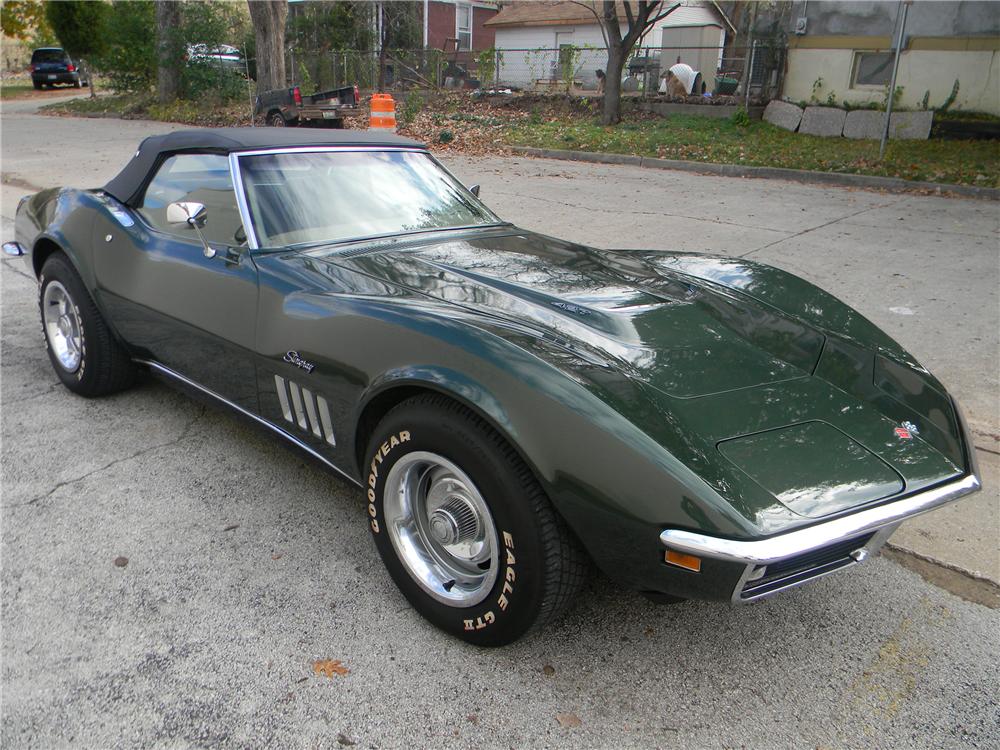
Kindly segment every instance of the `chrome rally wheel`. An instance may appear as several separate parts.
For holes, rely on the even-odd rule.
[[[426,393],[405,399],[383,415],[367,439],[363,465],[366,517],[375,545],[392,579],[416,611],[433,624],[460,639],[481,646],[502,646],[521,637],[534,627],[551,620],[568,605],[589,574],[589,562],[549,500],[541,485],[508,442],[482,418],[444,395]]]
[[[134,381],[135,369],[128,353],[116,339],[102,317],[87,288],[67,256],[57,250],[46,259],[39,275],[39,309],[46,350],[56,375],[67,388],[80,395],[90,397],[110,394],[127,388]]]
[[[431,597],[450,606],[471,607],[485,599],[496,581],[499,560],[497,535],[490,509],[471,479],[449,460],[435,453],[420,451],[407,454],[394,464],[386,479],[384,499],[385,526],[397,554],[411,576]]]
[[[82,359],[82,323],[78,309],[70,294],[60,281],[51,281],[45,288],[42,304],[44,330],[51,350],[58,365],[68,373],[74,373],[79,369]]]

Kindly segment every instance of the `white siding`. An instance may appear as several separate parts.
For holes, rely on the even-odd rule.
[[[584,25],[548,26],[501,28],[496,30],[495,47],[501,51],[502,57],[498,78],[501,84],[529,88],[542,81],[560,78],[557,44],[572,44],[580,50],[575,62],[575,79],[593,87],[596,83],[595,70],[606,68],[607,56],[605,42],[598,24]]]
[[[686,3],[669,14],[669,15],[658,24],[659,28],[682,26],[722,25],[723,23],[716,12],[700,3]]]

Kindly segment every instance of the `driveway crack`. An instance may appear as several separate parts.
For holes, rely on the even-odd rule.
[[[25,278],[34,283],[38,283],[36,279],[24,271],[18,268],[10,261],[4,259],[2,265],[14,273]]]
[[[703,216],[692,216],[662,211],[629,210],[613,209],[591,206],[582,206],[578,204],[537,196],[530,196],[531,200],[539,201],[571,208],[583,208],[588,211],[620,215],[654,216],[659,217],[671,217],[697,221],[702,221],[727,226],[734,226],[745,229],[756,229],[768,231],[780,231],[771,228],[710,218]],[[523,198],[524,194],[514,194],[493,190],[490,194],[501,195],[517,198]]]
[[[178,436],[162,443],[139,450],[127,456],[117,458],[102,466],[76,477],[59,482],[46,492],[22,503],[14,504],[9,507],[21,507],[36,504],[48,498],[62,488],[82,481],[115,466],[135,459],[157,450],[177,444],[188,437],[196,423],[204,416],[206,407],[201,406],[198,412],[184,427]]]
[[[892,202],[874,205],[846,215],[836,218],[819,225],[805,229],[735,256],[744,258],[752,254],[786,241],[818,230],[874,210],[890,207],[899,203],[906,199],[901,199]]]

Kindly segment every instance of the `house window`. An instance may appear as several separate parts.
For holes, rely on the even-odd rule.
[[[892,69],[893,53],[887,52],[855,52],[851,88],[864,87],[883,87],[890,84]]]
[[[456,36],[458,40],[458,49],[463,50],[472,50],[472,5],[465,3],[456,3]]]

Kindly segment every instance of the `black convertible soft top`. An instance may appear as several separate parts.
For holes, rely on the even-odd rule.
[[[233,152],[264,149],[315,146],[352,146],[423,147],[422,143],[395,135],[371,131],[346,130],[259,128],[243,127],[175,131],[163,135],[151,136],[142,141],[135,155],[118,174],[103,187],[104,191],[120,201],[127,204],[138,198],[151,173],[167,155],[180,152],[201,152],[227,154]]]

